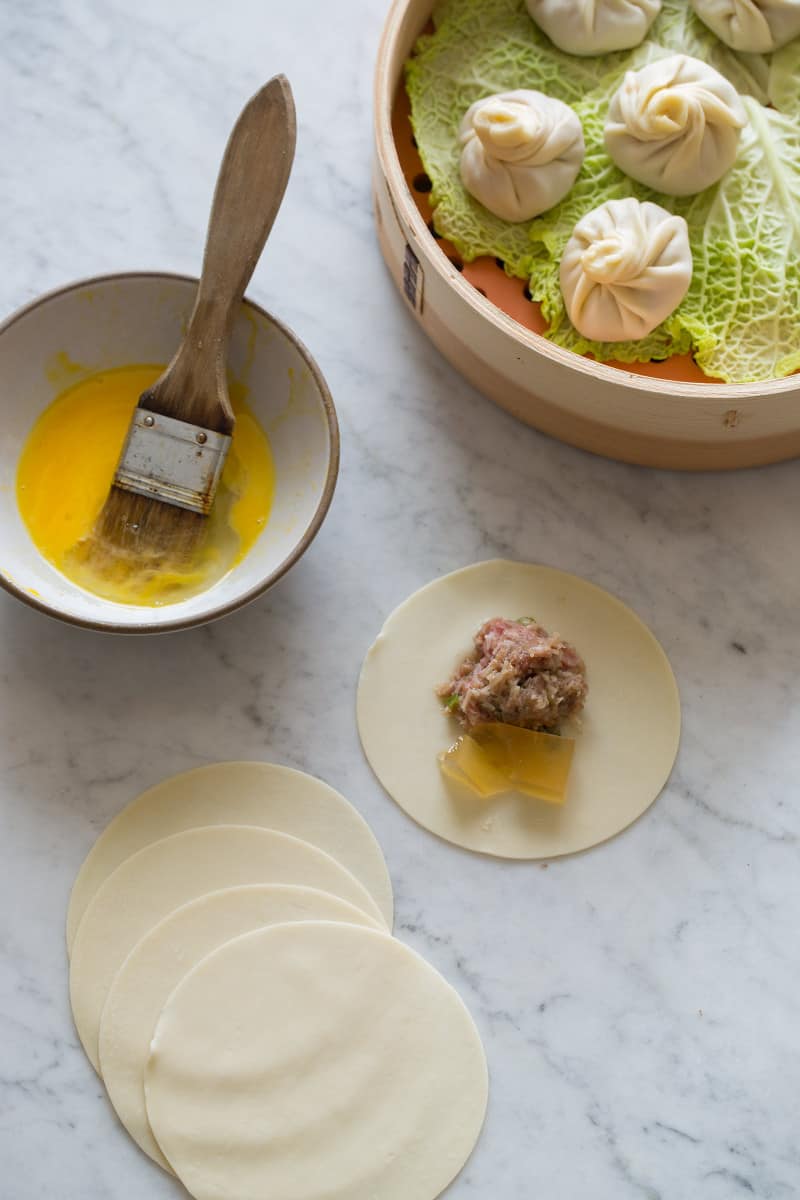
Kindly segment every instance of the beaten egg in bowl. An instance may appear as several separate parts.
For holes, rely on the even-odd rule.
[[[89,535],[106,500],[130,421],[139,397],[164,372],[163,364],[137,364],[99,372],[63,391],[37,419],[22,450],[17,475],[17,505],[30,535],[41,554],[71,581],[97,595],[121,604],[163,606],[197,595],[224,577],[250,550],[268,522],[274,491],[275,473],[269,440],[246,402],[245,388],[232,382],[230,390],[236,421],[231,445],[204,539],[192,561],[166,565],[162,568],[112,574],[88,557],[75,554],[75,548]]]

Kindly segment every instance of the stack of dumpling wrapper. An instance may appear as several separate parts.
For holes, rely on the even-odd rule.
[[[327,784],[297,771],[264,763],[220,763],[176,776],[142,794],[116,818],[97,841],[75,880],[68,917],[71,1004],[79,1036],[123,1125],[150,1159],[177,1175],[196,1200],[291,1195],[303,1200],[433,1200],[457,1174],[476,1143],[485,1115],[488,1085],[485,1057],[475,1025],[454,989],[416,953],[392,937],[392,888],[380,847],[360,814]]]

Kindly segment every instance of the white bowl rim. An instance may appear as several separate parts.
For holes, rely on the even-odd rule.
[[[299,353],[319,389],[328,431],[330,450],[328,468],[320,499],[311,520],[293,549],[273,571],[246,592],[225,603],[191,615],[159,622],[147,621],[134,625],[123,624],[110,620],[93,620],[69,614],[16,586],[12,580],[0,572],[0,587],[30,607],[66,623],[96,632],[131,635],[168,633],[194,628],[224,617],[255,600],[283,577],[305,552],[318,532],[331,504],[338,476],[340,457],[340,436],[338,420],[332,396],[318,365],[304,344],[291,329],[262,306],[245,296],[242,303],[266,319],[283,334]],[[13,312],[0,323],[0,337],[13,325],[39,307],[68,293],[109,283],[148,280],[174,281],[199,285],[199,277],[173,272],[144,270],[116,272],[80,279],[45,292]]]

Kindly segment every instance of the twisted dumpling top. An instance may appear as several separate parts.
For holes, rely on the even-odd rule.
[[[736,90],[720,73],[700,60],[679,54],[655,61],[637,71],[629,71],[610,103],[605,128],[605,143],[610,156],[626,174],[657,191],[672,195],[689,195],[703,190],[719,180],[735,162],[741,130],[747,122],[746,112]]]
[[[585,151],[582,127],[577,115],[565,103],[535,91],[520,89],[479,100],[468,109],[460,125],[461,157],[461,176],[466,189],[495,215],[512,222],[529,220],[555,205],[568,193],[580,170]]]
[[[692,277],[692,258],[686,221],[655,204],[631,198],[609,201],[585,215],[577,224],[560,260],[560,277],[562,293],[570,320],[581,334],[591,341],[612,342],[642,339],[651,332],[676,309],[687,292]]]
[[[526,0],[528,11],[534,21],[561,50],[579,56],[593,56],[635,47],[643,41],[661,8],[661,0]]]
[[[740,52],[769,53],[786,44],[800,34],[800,0],[691,0],[693,8],[702,21],[727,45]]]

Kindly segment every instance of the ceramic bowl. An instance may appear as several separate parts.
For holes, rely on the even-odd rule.
[[[316,535],[330,504],[338,471],[339,437],[334,405],[318,366],[292,332],[256,304],[245,300],[233,329],[229,358],[230,374],[247,388],[249,403],[270,439],[276,470],[275,496],[268,525],[244,559],[223,579],[203,593],[162,608],[118,604],[90,594],[68,580],[45,560],[31,540],[17,508],[15,480],[21,449],[37,417],[64,388],[97,371],[133,363],[168,362],[179,343],[195,298],[196,279],[157,273],[132,273],[88,279],[48,294],[15,313],[0,328],[0,531],[0,585],[24,602],[62,620],[93,629],[121,633],[156,633],[188,628],[226,615],[262,594],[296,562]]]

